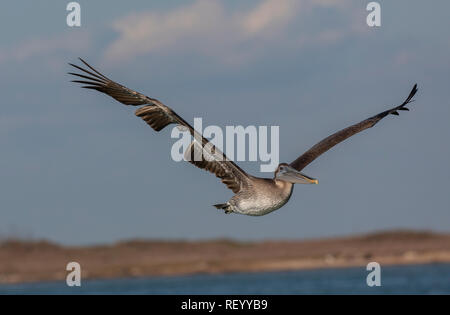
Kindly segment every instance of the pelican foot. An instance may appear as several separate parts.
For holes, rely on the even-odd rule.
[[[231,206],[227,203],[223,204],[217,204],[213,206],[220,210],[224,210],[225,214],[228,214],[234,212],[231,210]]]

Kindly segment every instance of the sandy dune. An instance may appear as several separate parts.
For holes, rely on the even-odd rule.
[[[68,272],[64,269],[68,262],[75,261],[81,264],[83,279],[92,278],[102,278],[201,273],[212,273],[254,271],[266,271],[355,266],[364,265],[373,260],[382,264],[412,264],[442,262],[450,262],[450,234],[440,234],[425,232],[403,231],[392,231],[352,237],[308,240],[249,242],[239,242],[227,240],[197,241],[165,241],[137,240],[122,242],[111,245],[83,247],[67,247],[43,241],[24,241],[10,240],[0,243],[0,283],[12,283],[51,280],[64,280]]]

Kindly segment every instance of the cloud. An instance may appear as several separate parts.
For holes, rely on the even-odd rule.
[[[332,8],[343,11],[348,1],[312,0],[260,0],[257,5],[245,11],[237,11],[227,10],[220,0],[197,0],[191,4],[175,8],[166,12],[152,11],[130,14],[113,22],[112,26],[119,36],[107,48],[105,52],[106,61],[113,62],[126,60],[152,53],[177,53],[189,51],[215,57],[227,62],[242,62],[257,52],[265,50],[273,44],[291,41],[298,45],[308,43],[331,43],[343,38],[342,32],[349,31],[338,29],[333,26],[323,26],[314,21],[314,30],[298,27],[297,38],[287,38],[286,32],[291,22],[302,23],[307,23],[313,14],[313,8],[321,8],[325,10]]]
[[[23,41],[7,48],[0,47],[0,64],[12,61],[17,61],[22,62],[35,57],[51,55],[62,51],[65,52],[81,52],[87,50],[90,44],[90,38],[88,34],[84,32],[78,32],[69,36],[65,35],[60,35],[53,37],[47,38],[31,39]]]
[[[142,13],[133,13],[117,21],[113,24],[113,28],[120,34],[118,39],[109,46],[106,53],[107,59],[120,59],[129,58],[170,47],[174,45],[182,39],[191,38],[194,36],[205,36],[209,33],[215,31],[211,28],[217,28],[224,19],[223,14],[223,9],[217,1],[211,0],[200,0],[189,6],[179,8],[167,13],[146,12]]]
[[[298,0],[266,0],[245,16],[242,21],[242,26],[247,34],[255,34],[264,31],[283,26],[293,18],[301,2]]]

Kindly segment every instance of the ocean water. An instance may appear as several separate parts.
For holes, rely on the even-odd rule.
[[[258,294],[450,294],[450,264],[429,264],[425,265],[399,266],[381,267],[381,287],[367,287],[366,278],[369,272],[364,267],[350,268],[310,270],[282,272],[242,273],[214,275],[202,275],[116,279],[104,280],[82,280],[81,287],[68,287],[64,282],[44,282],[28,284],[6,285],[0,285],[0,294],[195,294],[240,294],[245,295]]]

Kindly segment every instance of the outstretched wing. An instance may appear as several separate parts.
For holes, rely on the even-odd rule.
[[[206,158],[186,159],[191,163],[198,167],[214,173],[218,177],[235,193],[239,192],[243,188],[249,184],[249,175],[230,160],[218,149],[214,146],[181,117],[170,108],[156,99],[152,98],[121,85],[111,80],[96,70],[82,59],[78,58],[88,69],[70,63],[68,64],[83,72],[79,73],[70,72],[69,74],[76,76],[81,79],[73,80],[72,82],[83,84],[82,88],[93,89],[106,94],[126,105],[146,105],[137,109],[135,114],[142,119],[155,130],[158,132],[170,124],[176,124],[188,129],[193,137],[202,143],[201,148],[198,141],[196,146],[193,145],[195,140],[188,149],[186,154],[190,153],[195,147],[199,147],[200,151],[210,159]],[[213,153],[211,157],[211,150]]]
[[[315,145],[290,164],[290,166],[300,171],[322,154],[334,146],[352,136],[364,130],[372,127],[389,114],[395,115],[399,115],[399,111],[406,111],[410,110],[404,106],[413,101],[412,100],[417,91],[417,84],[415,84],[406,100],[400,105],[371,117],[365,120],[344,129],[343,129],[324,139]]]

